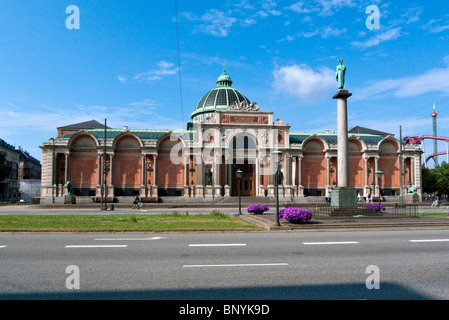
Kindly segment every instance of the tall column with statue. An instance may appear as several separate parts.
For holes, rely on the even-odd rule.
[[[339,91],[332,98],[337,100],[337,137],[338,151],[337,155],[338,183],[337,188],[332,192],[331,203],[332,207],[339,208],[353,208],[357,206],[357,191],[349,186],[349,168],[348,145],[348,122],[347,99],[353,95],[344,89],[345,83],[346,67],[341,59],[336,71],[336,81],[337,79]]]

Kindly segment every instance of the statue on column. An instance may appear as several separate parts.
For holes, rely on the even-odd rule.
[[[343,64],[343,59],[342,59],[338,62],[340,63],[337,67],[336,75],[336,79],[338,83],[339,87],[339,90],[343,90],[344,89],[345,81],[346,66],[344,65]]]

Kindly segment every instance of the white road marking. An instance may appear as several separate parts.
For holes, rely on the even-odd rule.
[[[128,246],[126,245],[68,245],[64,247],[67,248],[125,248]]]
[[[167,239],[164,237],[151,237],[149,238],[119,238],[99,239],[95,239],[95,241],[151,241],[156,240]]]
[[[225,264],[205,265],[183,265],[184,268],[192,268],[211,267],[249,267],[268,266],[288,266],[288,263],[266,263],[264,264]]]
[[[307,245],[327,245],[344,244],[357,244],[360,242],[352,241],[347,241],[345,242],[305,242],[302,244]]]
[[[449,242],[449,239],[426,239],[424,240],[409,240],[409,241],[414,243],[425,242]]]
[[[189,247],[233,247],[242,246],[246,246],[246,244],[189,244]]]
[[[0,248],[6,248],[8,246],[4,245],[1,245]]]

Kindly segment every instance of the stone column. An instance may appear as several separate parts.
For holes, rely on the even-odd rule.
[[[268,181],[267,188],[268,192],[267,195],[271,197],[275,197],[275,193],[274,176],[277,170],[277,168],[275,164],[273,164],[274,158],[273,160],[273,156],[271,156],[269,157],[268,176]]]
[[[415,156],[414,159],[413,163],[415,164],[413,165],[414,171],[414,185],[417,189],[417,193],[419,197],[419,202],[422,202],[422,189],[421,162],[421,156],[419,155],[420,156]]]
[[[196,197],[203,197],[204,195],[204,190],[203,186],[204,180],[204,172],[203,174],[204,165],[203,161],[202,156],[201,154],[197,154],[196,157],[197,168],[196,173],[197,182],[196,187]]]
[[[183,196],[185,197],[189,197],[189,156],[184,156],[184,182],[185,180],[184,187],[184,192]]]
[[[67,194],[68,192],[67,185],[66,187],[68,180],[69,182],[69,159],[70,153],[68,152],[66,152],[64,153],[65,157],[65,175],[64,190],[64,194]]]
[[[366,197],[368,193],[370,188],[369,183],[369,177],[368,168],[369,156],[364,155],[363,157],[364,161],[364,169],[365,179],[364,192],[363,196],[365,196]]]
[[[141,178],[140,193],[140,197],[146,197],[146,185],[145,181],[146,173],[146,168],[145,164],[146,154],[141,154]]]
[[[152,196],[157,198],[158,196],[157,176],[158,169],[157,168],[157,155],[153,155],[153,179]]]
[[[338,185],[337,189],[332,191],[332,207],[339,208],[353,208],[357,206],[357,190],[349,187],[349,166],[348,143],[348,122],[347,99],[353,95],[346,90],[339,90],[332,98],[337,100],[337,117],[338,133],[337,137],[338,151],[337,150]]]
[[[302,184],[302,162],[303,156],[301,155],[297,157],[297,167],[298,185],[298,196],[304,196],[304,187]]]
[[[375,173],[376,172],[379,170],[378,165],[378,161],[380,157],[378,156],[376,156],[375,159],[375,169],[373,173],[373,180],[375,184],[375,192],[374,196],[378,197],[379,195],[380,197],[380,189],[378,184],[379,182],[377,177]]]
[[[108,189],[109,187],[108,196],[110,198],[114,198],[114,181],[115,183],[113,176],[114,178],[114,153],[110,153],[112,154],[109,154],[109,177]]]
[[[221,153],[217,154],[214,154],[214,160],[213,167],[214,165],[213,175],[214,195],[216,196],[220,196],[222,195],[221,176],[221,167],[222,157]]]
[[[326,158],[327,172],[326,192],[325,196],[327,197],[329,192],[332,190],[331,182],[330,171],[330,163],[331,157],[330,155],[326,155],[325,158]]]
[[[292,181],[292,165],[291,156],[288,152],[287,154],[285,154],[284,162],[285,168],[285,180],[284,185],[285,183],[284,190],[284,197],[290,197],[292,188],[291,189]]]
[[[98,161],[97,168],[97,174],[98,176],[96,190],[96,197],[101,197],[101,193],[102,177],[102,153],[97,153],[97,163]]]

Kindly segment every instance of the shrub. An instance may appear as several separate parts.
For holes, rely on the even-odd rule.
[[[282,218],[286,219],[288,222],[296,224],[301,223],[305,223],[309,222],[312,218],[312,214],[309,210],[297,208],[286,208],[279,211],[279,217]]]
[[[270,210],[268,206],[264,205],[257,204],[255,205],[249,205],[247,209],[247,212],[250,213],[259,214],[263,214],[265,212]]]
[[[363,208],[364,209],[370,210],[376,212],[385,211],[385,207],[383,205],[376,203],[371,203],[364,205]]]

